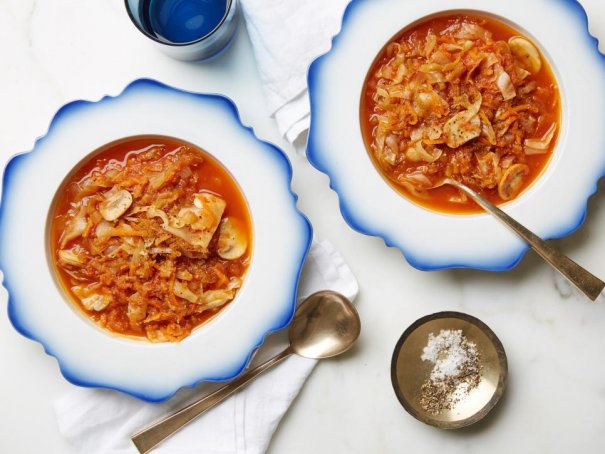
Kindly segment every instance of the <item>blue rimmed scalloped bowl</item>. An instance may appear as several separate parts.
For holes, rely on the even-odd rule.
[[[385,43],[406,26],[430,15],[450,11],[470,11],[479,15],[495,16],[523,31],[537,43],[548,60],[558,81],[562,100],[562,122],[560,136],[552,158],[543,174],[515,200],[504,206],[505,211],[543,238],[561,238],[578,228],[585,218],[588,198],[597,190],[597,180],[605,174],[605,128],[601,127],[605,119],[605,58],[599,53],[596,40],[588,34],[586,14],[580,5],[574,0],[459,1],[445,5],[441,0],[408,1],[392,0],[353,0],[346,11],[341,32],[334,40],[332,49],[313,63],[309,72],[309,87],[311,102],[311,126],[306,152],[312,164],[330,177],[331,186],[338,194],[343,215],[350,226],[361,233],[382,237],[388,245],[398,247],[413,266],[425,270],[466,267],[497,271],[510,269],[520,261],[528,246],[488,214],[452,215],[434,212],[420,207],[395,192],[376,170],[365,148],[360,126],[360,97],[368,69]]]
[[[296,196],[290,190],[292,172],[289,161],[279,149],[256,138],[251,129],[243,126],[233,103],[224,97],[184,92],[150,80],[139,80],[130,84],[120,95],[95,102],[76,101],[65,106],[56,114],[46,135],[37,141],[32,151],[12,158],[4,173],[2,201],[0,207],[0,266],[9,295],[9,317],[15,328],[24,335],[41,343],[48,353],[56,357],[64,377],[77,385],[112,388],[148,401],[164,401],[184,386],[191,386],[201,381],[227,381],[239,374],[268,333],[285,327],[293,316],[298,279],[311,239],[311,225],[296,208]],[[91,152],[112,141],[126,137],[149,134],[169,136],[197,145],[217,158],[234,176],[248,202],[254,230],[254,250],[244,283],[233,302],[209,322],[195,330],[189,337],[178,343],[155,344],[112,335],[89,322],[71,304],[56,285],[47,258],[48,239],[46,229],[48,213],[55,193],[70,170]]]

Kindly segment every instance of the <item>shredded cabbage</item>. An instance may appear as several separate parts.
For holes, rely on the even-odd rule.
[[[368,119],[371,133],[371,151],[380,167],[391,180],[415,193],[433,185],[444,177],[454,178],[480,191],[490,191],[495,195],[506,170],[516,164],[525,164],[528,156],[551,151],[557,131],[556,121],[547,115],[558,98],[556,86],[539,85],[539,80],[523,58],[518,57],[520,45],[531,46],[530,42],[514,36],[514,50],[507,41],[496,40],[483,22],[466,16],[457,16],[443,27],[424,27],[425,32],[412,31],[386,46],[383,57],[369,75],[366,90],[370,114]],[[516,172],[513,189],[521,188],[526,182],[527,172]],[[499,191],[509,197],[515,197],[510,191]],[[547,133],[537,135],[547,127]],[[553,124],[544,123],[548,117]]]

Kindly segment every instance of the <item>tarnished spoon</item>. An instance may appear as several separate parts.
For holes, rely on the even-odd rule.
[[[450,185],[455,187],[462,191],[472,198],[476,203],[503,223],[524,240],[548,263],[555,269],[568,279],[574,286],[588,297],[592,301],[596,300],[605,287],[605,283],[529,230],[486,199],[467,186],[451,178],[445,178],[429,189],[433,189],[445,185]]]
[[[311,295],[298,307],[288,332],[290,345],[276,356],[255,368],[241,375],[218,390],[144,429],[130,437],[140,453],[146,453],[204,412],[221,402],[265,371],[294,353],[307,358],[320,359],[336,356],[348,350],[358,338],[360,331],[360,321],[358,313],[347,298],[340,294],[332,291],[321,291]]]

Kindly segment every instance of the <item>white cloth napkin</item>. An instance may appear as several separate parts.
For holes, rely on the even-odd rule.
[[[270,111],[276,120],[280,133],[293,143],[301,132],[309,128],[309,118],[310,108],[307,90],[307,72],[312,61],[330,49],[332,39],[340,30],[344,11],[350,0],[241,0],[241,4]]]
[[[279,422],[317,362],[294,355],[266,373],[241,391],[206,413],[159,446],[154,452],[168,454],[188,454],[193,453],[216,454],[257,454],[264,453]],[[156,404],[146,403],[114,391],[80,388],[54,402],[60,431],[73,446],[77,453],[94,454],[132,454],[138,452],[130,440],[130,435],[157,419],[177,409],[197,397],[212,391],[223,384],[205,383],[194,389],[183,389],[167,402]],[[298,292],[298,301],[319,290],[331,289],[339,292],[353,300],[359,291],[357,281],[341,255],[326,241],[318,242],[314,241],[306,260],[301,277]],[[252,367],[282,350],[287,346],[286,330],[270,335],[252,361]]]

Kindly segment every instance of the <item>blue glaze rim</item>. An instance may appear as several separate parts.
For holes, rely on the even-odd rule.
[[[23,336],[41,344],[47,354],[55,359],[64,378],[72,384],[83,387],[112,389],[148,402],[157,403],[168,400],[182,388],[194,387],[203,382],[221,382],[233,379],[247,367],[254,353],[264,342],[267,336],[286,327],[291,321],[295,312],[297,290],[303,266],[311,244],[313,232],[310,221],[297,207],[298,195],[292,191],[293,170],[289,160],[283,151],[273,144],[258,138],[251,127],[243,124],[237,107],[231,99],[223,95],[192,92],[169,86],[153,79],[143,78],[129,83],[121,92],[114,96],[107,95],[96,101],[76,100],[63,105],[53,116],[46,133],[36,139],[31,150],[14,155],[8,162],[3,172],[2,182],[2,193],[0,199],[0,269],[3,273],[3,280],[0,284],[6,289],[8,296],[7,312],[12,325]],[[284,304],[285,310],[277,316],[274,325],[259,337],[240,361],[236,361],[236,366],[217,376],[202,376],[189,383],[184,383],[163,393],[151,394],[129,390],[95,381],[84,380],[66,366],[45,341],[25,326],[17,314],[18,298],[11,283],[12,279],[9,261],[2,247],[2,241],[6,220],[5,211],[11,190],[11,179],[21,163],[36,156],[37,147],[52,131],[54,126],[62,116],[78,108],[106,102],[119,98],[140,87],[150,87],[221,104],[226,107],[238,126],[242,128],[256,141],[261,143],[268,153],[272,154],[281,165],[292,201],[293,215],[297,217],[302,227],[300,242],[296,249],[296,254],[300,256],[298,260],[297,271],[293,276],[289,294],[283,296],[288,305]]]
[[[476,269],[497,272],[508,271],[515,267],[522,259],[530,247],[525,243],[518,253],[514,254],[508,259],[488,265],[468,262],[462,263],[454,262],[442,265],[436,265],[428,262],[403,245],[396,239],[366,225],[364,221],[364,216],[358,213],[352,203],[348,203],[341,194],[339,181],[331,171],[323,159],[323,156],[314,127],[314,119],[318,104],[317,99],[321,96],[317,87],[318,74],[322,63],[339,44],[343,30],[354,11],[362,4],[371,0],[351,0],[345,10],[339,32],[333,37],[330,49],[312,62],[309,68],[307,79],[311,110],[311,122],[306,147],[306,153],[309,161],[315,168],[328,176],[330,187],[337,195],[342,216],[350,227],[357,232],[367,235],[381,238],[388,247],[398,248],[410,265],[422,271],[435,271],[454,268],[459,269]],[[570,15],[578,16],[588,39],[588,44],[596,53],[602,64],[605,65],[605,55],[598,50],[598,39],[590,33],[588,26],[588,15],[578,0],[552,0],[569,8]],[[578,230],[586,219],[589,198],[598,191],[598,181],[605,176],[605,167],[603,167],[586,198],[575,222],[571,222],[569,227],[547,237],[544,239],[555,239],[564,237]]]

